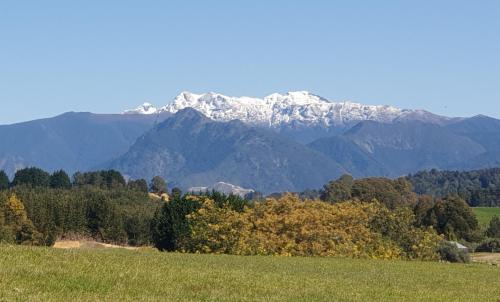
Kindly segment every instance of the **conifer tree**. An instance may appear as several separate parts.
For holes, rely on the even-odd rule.
[[[0,190],[3,190],[8,189],[9,185],[10,184],[9,179],[6,173],[2,170],[1,172],[0,170]]]
[[[71,182],[69,177],[67,173],[63,170],[61,170],[54,172],[50,177],[50,187],[52,188],[69,189],[71,186]]]

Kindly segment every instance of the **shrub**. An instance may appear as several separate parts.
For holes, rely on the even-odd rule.
[[[500,252],[500,239],[495,239],[497,238],[493,239],[488,239],[484,241],[477,247],[475,251],[478,252],[492,252],[490,253]]]
[[[386,259],[395,259],[399,258],[428,260],[437,258],[436,249],[441,238],[433,232],[415,228],[410,224],[411,218],[399,221],[396,214],[392,214],[386,207],[375,202],[367,203],[353,201],[331,204],[318,201],[302,201],[296,196],[288,194],[278,199],[269,198],[261,202],[257,202],[251,207],[245,207],[241,213],[227,206],[217,207],[214,201],[206,199],[198,210],[187,216],[190,227],[190,237],[178,246],[185,251],[207,253],[222,253],[248,255],[320,256],[337,256]],[[385,224],[374,221],[373,217],[393,215],[394,223]]]
[[[470,262],[470,258],[467,250],[462,250],[458,249],[456,245],[452,243],[444,241],[439,247],[438,249],[438,253],[440,257],[441,260],[454,263],[466,263]]]

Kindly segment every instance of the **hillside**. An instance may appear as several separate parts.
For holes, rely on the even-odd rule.
[[[113,115],[69,112],[52,118],[44,119],[9,125],[0,125],[0,170],[5,170],[11,177],[18,168],[30,166],[36,166],[51,171],[58,169],[63,169],[70,173],[80,170],[87,170],[113,159],[127,151],[137,138],[164,117],[162,116],[128,115]]]
[[[63,301],[70,297],[72,301],[157,301],[162,300],[181,301],[396,301],[496,301],[500,295],[500,271],[498,267],[480,264],[466,265],[455,265],[440,263],[340,259],[334,258],[313,258],[263,257],[162,253],[146,250],[133,251],[123,250],[61,250],[0,245],[0,296],[7,301],[23,300],[38,301]]]
[[[322,138],[308,145],[314,149],[323,153],[343,166],[355,176],[359,177],[376,176],[384,176],[395,177],[421,170],[436,168],[441,169],[447,169],[451,167],[464,166],[467,161],[487,151],[480,143],[474,141],[470,138],[455,133],[444,127],[434,124],[415,121],[399,122],[389,124],[370,121],[365,121],[358,124],[342,135],[326,138]]]
[[[160,124],[137,140],[127,153],[112,162],[109,168],[114,168],[133,178],[149,178],[153,175],[160,175],[168,180],[173,180],[174,184],[186,188],[194,186],[210,186],[216,182],[227,181],[235,185],[268,193],[279,191],[300,190],[316,186],[342,174],[346,171],[333,161],[301,144],[283,137],[272,131],[249,126],[239,121],[217,122],[207,118],[196,110],[188,108],[180,111]]]

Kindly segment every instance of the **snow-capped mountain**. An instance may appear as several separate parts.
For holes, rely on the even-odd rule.
[[[148,103],[136,109],[126,111],[126,113],[136,113],[147,114],[168,112],[172,114],[189,107],[195,109],[211,119],[218,121],[228,121],[237,119],[249,124],[276,128],[288,125],[329,127],[346,125],[361,121],[368,120],[387,123],[404,119],[432,121],[439,123],[447,119],[422,110],[413,110],[401,109],[385,105],[367,105],[351,102],[334,102],[305,91],[297,91],[284,94],[275,93],[263,98],[243,97],[231,97],[216,93],[195,94],[188,92],[183,92],[176,97],[173,102],[157,110]]]
[[[158,113],[158,109],[148,102],[145,102],[140,106],[135,109],[126,110],[122,113],[125,114],[146,114],[144,115],[154,114]]]

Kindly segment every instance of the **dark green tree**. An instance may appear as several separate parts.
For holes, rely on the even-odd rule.
[[[500,238],[500,221],[499,217],[495,215],[496,216],[493,216],[486,231],[486,235],[491,238]]]
[[[178,195],[174,195],[169,202],[164,203],[162,207],[156,212],[151,225],[151,234],[153,243],[155,247],[162,251],[175,251],[177,248],[180,241],[184,240],[188,240],[189,232],[189,225],[186,216],[187,215],[192,213],[200,207],[201,203]]]
[[[148,193],[148,186],[146,180],[142,179],[137,179],[139,180],[129,180],[128,184],[127,182],[127,187],[132,190],[140,191],[141,192]]]
[[[352,188],[354,181],[351,175],[342,175],[338,180],[332,181],[325,185],[322,190],[320,195],[320,199],[324,201],[332,203],[348,200],[352,198]]]
[[[90,186],[97,187],[105,189],[109,189],[122,188],[126,186],[126,182],[124,178],[120,172],[113,170],[105,170],[101,171],[88,172],[84,173],[78,172],[73,175],[73,184],[76,186]]]
[[[420,220],[419,224],[423,226],[432,226],[439,234],[443,234],[449,240],[458,240],[463,239],[467,241],[477,241],[481,239],[478,238],[479,224],[471,208],[466,204],[464,200],[457,196],[452,196],[442,199],[435,199],[433,206],[425,205],[419,205],[420,201],[415,208],[419,208],[419,213],[418,215]],[[424,214],[424,207],[428,210]]]
[[[50,177],[50,187],[52,188],[63,189],[67,189],[71,188],[71,182],[69,177],[67,173],[63,170],[58,170],[60,171],[55,171]]]
[[[50,183],[50,174],[38,168],[33,167],[29,168],[18,170],[15,174],[14,178],[12,182],[12,186],[26,185],[33,187],[49,187]]]
[[[6,173],[2,170],[1,172],[0,170],[0,190],[4,190],[9,188],[10,182],[8,177]]]
[[[180,198],[182,196],[182,192],[180,188],[176,187],[174,187],[171,192],[172,197],[175,198]]]
[[[355,180],[352,189],[352,197],[362,201],[369,202],[373,200],[377,200],[391,209],[403,206],[413,206],[416,202],[416,194],[412,192],[411,185],[405,179],[401,178],[394,180],[385,178],[373,177],[375,178],[370,178]]]
[[[463,199],[471,206],[486,206],[491,207],[496,206],[500,206],[500,168],[482,169],[484,170],[456,172],[458,171],[437,171],[439,170],[423,171],[406,177],[412,184],[416,193],[430,195],[437,198],[442,198],[451,195],[458,195]]]
[[[111,189],[113,188],[117,188],[126,186],[126,182],[124,178],[121,173],[115,170],[109,170],[107,171],[100,171],[101,176],[104,180],[106,187]]]

